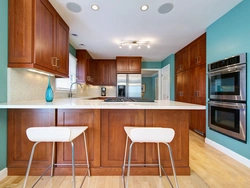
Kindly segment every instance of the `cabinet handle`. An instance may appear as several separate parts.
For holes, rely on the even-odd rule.
[[[60,64],[60,59],[56,58],[56,67],[59,68]]]
[[[56,57],[51,57],[51,64],[53,67],[57,66],[56,63],[55,59],[56,61]]]
[[[199,97],[199,91],[197,91],[197,97]]]

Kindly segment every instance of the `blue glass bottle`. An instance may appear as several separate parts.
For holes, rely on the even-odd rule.
[[[53,96],[54,98],[53,94],[53,90],[50,83],[50,75],[48,78],[48,86],[46,90],[45,97],[46,102],[52,102],[53,100]]]

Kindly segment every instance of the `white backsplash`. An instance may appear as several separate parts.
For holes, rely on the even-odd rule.
[[[8,94],[8,102],[22,101],[35,100],[45,100],[45,93],[48,83],[48,76],[36,73],[30,72],[25,69],[13,68],[8,68],[8,86],[7,90]],[[77,93],[77,97],[92,96],[100,96],[101,94],[101,86],[98,86],[84,85],[83,88],[78,87]],[[55,91],[54,87],[55,81],[55,77],[51,77],[51,85],[54,91],[54,98],[63,98],[68,97],[68,92],[59,92]],[[106,96],[116,96],[116,87],[114,86],[106,86]]]

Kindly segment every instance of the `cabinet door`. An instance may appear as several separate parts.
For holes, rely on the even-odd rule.
[[[141,72],[141,57],[130,57],[128,61],[128,65],[129,73],[136,73],[140,74]]]
[[[173,140],[170,144],[172,149],[175,166],[180,166],[189,168],[189,138],[188,134],[189,128],[189,111],[179,110],[146,110],[146,127],[160,127],[173,128],[175,132],[175,136]],[[158,163],[157,152],[157,144],[146,144],[146,155],[145,155],[147,163]],[[160,144],[161,154],[161,162],[164,167],[171,167],[171,164],[167,147],[166,145]]]
[[[189,46],[185,47],[178,52],[176,53],[175,58],[176,58],[175,61],[176,66],[175,70],[177,73],[180,72],[187,70],[190,66],[189,55],[189,47],[187,47]]]
[[[51,5],[47,0],[36,0],[36,17],[35,24],[36,22],[35,37],[36,35],[35,42],[35,57],[36,59],[34,63],[37,68],[41,68],[45,70],[54,70],[56,65],[55,59],[56,55],[55,53],[56,49],[56,19],[57,15],[54,9]]]
[[[190,66],[193,67],[194,67],[201,64],[205,64],[206,62],[206,34],[204,34],[198,38],[190,44]]]
[[[194,131],[203,136],[205,136],[206,132],[206,111],[204,110],[193,110],[189,113],[191,114],[190,123],[190,129]]]
[[[109,63],[109,85],[111,85],[116,86],[117,82],[117,75],[116,66],[116,62],[115,60],[111,60]]]
[[[129,69],[128,66],[128,61],[129,61],[127,57],[117,57],[116,61],[117,65],[117,73],[127,73]]]
[[[91,167],[100,167],[100,110],[87,110],[83,109],[79,110],[69,109],[58,109],[58,117],[57,115],[58,126],[88,126],[88,129],[86,131],[86,136],[89,158]],[[71,143],[58,143],[57,152],[57,159],[58,163],[67,163],[67,164],[71,163]],[[86,163],[85,151],[83,139],[83,134],[74,140],[75,152],[75,163]],[[71,167],[68,168],[71,169]]]
[[[42,127],[55,126],[55,110],[45,109],[9,109],[8,112],[8,175],[25,175],[32,147],[34,143],[28,140],[26,133],[27,128],[32,127]],[[48,143],[41,143],[37,145],[34,155],[30,175],[40,175],[51,163],[51,158],[52,144]]]
[[[101,141],[102,139],[101,146],[102,150],[101,151],[101,167],[121,167],[123,163],[126,137],[126,134],[124,130],[124,126],[128,126],[143,127],[144,125],[144,110],[102,110],[102,118]],[[135,144],[133,147],[133,152],[132,159],[133,163],[140,163],[140,164],[144,163],[144,144]]]
[[[69,47],[68,49],[69,43],[69,28],[67,25],[59,15],[57,17],[57,31],[56,38],[57,36],[56,51],[56,65],[55,70],[61,74],[66,76],[69,75]]]
[[[182,102],[187,102],[189,101],[190,89],[190,71],[188,70],[186,71],[181,72],[177,74],[176,75],[176,99],[174,100]]]

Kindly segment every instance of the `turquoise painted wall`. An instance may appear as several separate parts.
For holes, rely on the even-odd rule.
[[[176,55],[172,54],[166,58],[161,62],[161,66],[162,68],[165,67],[165,66],[170,64],[170,100],[175,100],[175,56]]]
[[[153,97],[154,89],[152,86],[152,77],[142,77],[142,84],[145,84],[146,86],[146,91],[143,96],[143,98],[150,99],[154,100],[154,95]]]
[[[162,62],[142,62],[141,66],[143,66],[140,68],[145,69],[154,69],[152,68],[157,69],[158,69],[162,68],[161,63]]]
[[[72,55],[75,57],[76,57],[76,51],[74,47],[70,44],[69,45],[69,51],[71,54]]]
[[[0,86],[0,92],[1,90],[0,98],[0,102],[6,102],[7,100],[7,71],[8,53],[7,48],[8,50],[8,0],[1,0],[0,13],[0,23],[1,27],[0,34],[0,42],[1,40],[0,47],[0,81],[1,79]],[[0,110],[0,162],[0,171],[6,167],[7,165],[7,110]]]
[[[247,52],[248,57],[247,58],[248,65],[247,66],[247,80],[250,80],[250,60],[249,56],[250,48],[250,26],[249,22],[250,14],[250,0],[245,0],[234,8],[207,28],[207,62],[208,64],[213,62],[230,56],[239,54],[245,52]],[[207,125],[207,130],[206,134],[208,138],[241,155],[249,159],[250,159],[250,118],[247,118],[247,126],[248,124],[247,133],[247,144],[243,143],[218,133],[210,130]],[[247,103],[250,103],[250,82],[247,82]],[[248,108],[247,113],[247,117],[250,117],[250,111]]]

